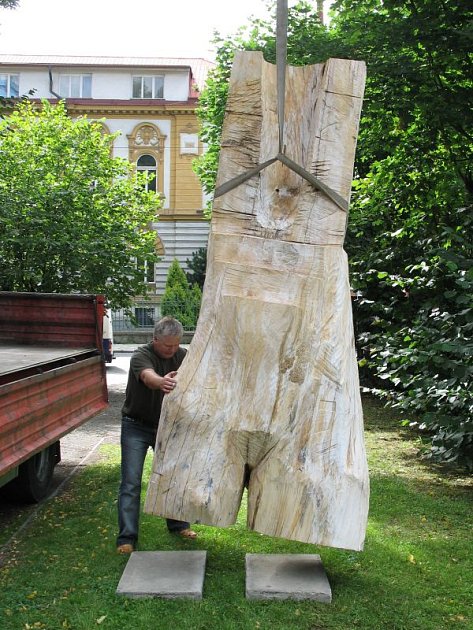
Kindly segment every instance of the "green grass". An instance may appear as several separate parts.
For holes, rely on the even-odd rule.
[[[29,527],[25,529],[9,550],[0,575],[0,627],[4,630],[24,630],[33,628],[82,630],[101,629],[220,630],[246,629],[349,630],[436,630],[473,627],[473,543],[472,478],[425,465],[416,457],[420,444],[409,434],[404,435],[395,416],[367,398],[364,402],[371,485],[370,515],[365,550],[357,553],[270,538],[246,529],[244,504],[234,527],[226,529],[196,526],[200,537],[194,542],[181,540],[168,534],[163,519],[146,515],[142,517],[140,550],[200,549],[208,551],[203,601],[146,599],[131,599],[114,594],[128,558],[115,554],[116,518],[116,495],[119,477],[119,447],[107,447],[100,463],[89,466],[68,485],[66,492],[43,505]],[[245,600],[245,553],[320,553],[332,589],[333,603],[278,601],[255,602]],[[147,476],[151,458],[147,458]],[[0,542],[7,540],[3,532]]]

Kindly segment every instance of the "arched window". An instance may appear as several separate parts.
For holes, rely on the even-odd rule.
[[[146,154],[140,156],[137,161],[137,170],[140,172],[146,172],[148,175],[148,180],[146,186],[147,191],[157,192],[157,163],[155,158],[151,155]]]
[[[136,126],[131,134],[127,136],[129,143],[129,158],[130,162],[135,163],[139,171],[145,171],[156,176],[148,185],[148,190],[152,190],[162,196],[164,193],[163,182],[164,184],[164,145],[166,136],[162,134],[159,128],[152,123],[141,123]]]

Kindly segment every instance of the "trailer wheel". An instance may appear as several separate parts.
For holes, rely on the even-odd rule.
[[[58,460],[58,449],[59,443],[55,443],[30,458],[19,467],[19,475],[13,482],[18,499],[24,502],[33,503],[38,502],[46,496],[50,485],[55,465]]]

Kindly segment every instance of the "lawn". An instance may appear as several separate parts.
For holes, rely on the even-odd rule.
[[[473,628],[473,509],[473,478],[427,465],[417,457],[419,441],[400,428],[398,417],[370,399],[364,399],[366,435],[371,481],[370,515],[364,552],[353,552],[270,538],[246,529],[244,503],[236,524],[226,530],[197,525],[198,541],[183,541],[167,533],[163,519],[145,515],[142,519],[141,550],[199,549],[208,551],[203,601],[146,599],[132,599],[114,594],[128,558],[115,554],[116,518],[116,497],[119,475],[119,447],[106,446],[100,462],[89,466],[71,481],[64,492],[44,504],[3,555],[4,564],[0,570],[0,627],[4,630],[25,630],[35,628],[51,630],[131,629],[190,630],[277,629],[326,630],[431,630]],[[306,601],[246,601],[245,596],[245,553],[319,553],[331,584],[333,601],[329,604]],[[0,544],[5,543],[12,531],[0,534]],[[152,460],[148,457],[146,476]]]

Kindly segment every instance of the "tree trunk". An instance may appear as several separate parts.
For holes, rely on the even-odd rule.
[[[179,373],[177,389],[166,397],[161,418],[152,473],[145,503],[147,513],[218,526],[234,524],[245,484],[248,480],[248,527],[268,535],[341,548],[362,549],[365,534],[369,488],[346,256],[343,247],[347,214],[323,192],[316,191],[309,182],[279,160],[215,200],[202,307],[194,339]],[[357,131],[364,87],[365,63],[330,58],[325,64],[287,69],[285,112],[286,155],[349,202]],[[222,137],[218,186],[278,154],[276,67],[264,61],[260,52],[238,52],[234,61]]]

